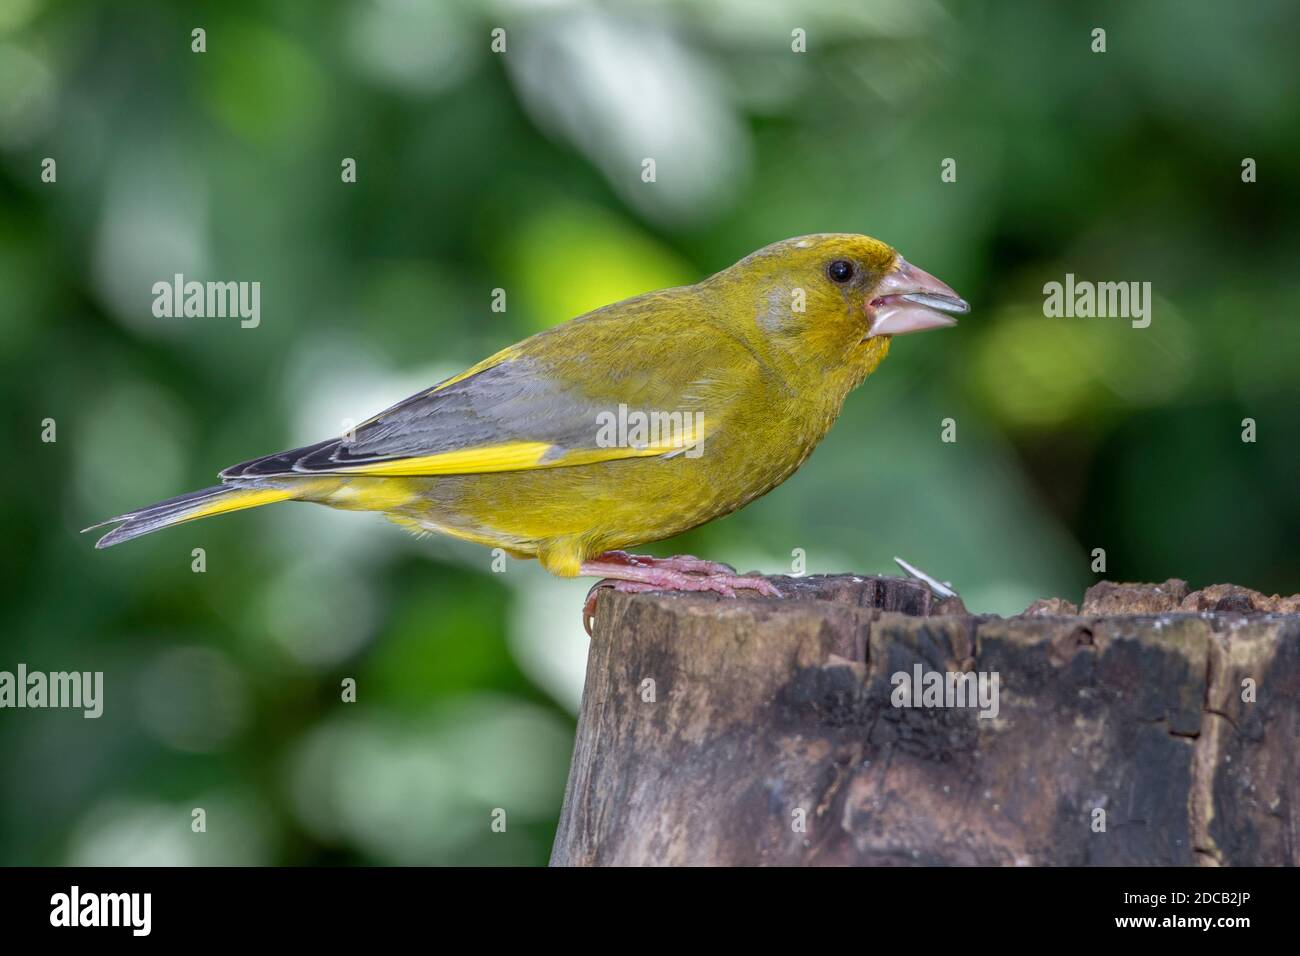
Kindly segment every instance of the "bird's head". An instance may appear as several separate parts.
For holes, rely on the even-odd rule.
[[[872,367],[884,356],[892,336],[955,325],[953,316],[966,313],[970,306],[947,284],[911,264],[884,242],[856,234],[819,234],[785,240],[762,248],[711,279],[728,301],[726,321],[746,325],[776,352],[792,351],[829,371],[840,365],[860,366],[864,361]]]

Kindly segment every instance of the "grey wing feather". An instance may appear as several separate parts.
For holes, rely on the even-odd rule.
[[[566,388],[538,370],[539,362],[516,356],[442,389],[422,392],[395,405],[357,428],[353,440],[334,439],[241,463],[220,472],[223,479],[246,478],[310,473],[322,474],[369,463],[521,441],[544,442],[566,449],[593,447],[602,406],[576,388]]]

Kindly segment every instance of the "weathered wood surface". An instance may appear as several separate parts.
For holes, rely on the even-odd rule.
[[[788,598],[723,600],[703,595],[601,593],[565,804],[552,856],[553,865],[788,864],[1275,865],[1300,861],[1300,598],[1270,598],[1228,585],[1189,593],[1185,584],[1095,586],[1079,608],[1055,598],[1013,618],[968,615],[958,599],[939,603],[924,586],[906,579],[838,577],[771,578]],[[998,673],[999,712],[982,719],[975,708],[900,708],[891,704],[892,674],[925,671]]]

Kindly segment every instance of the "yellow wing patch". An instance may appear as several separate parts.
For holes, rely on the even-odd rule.
[[[373,476],[423,476],[501,472],[572,466],[622,459],[660,456],[688,449],[703,439],[702,429],[693,429],[685,440],[656,442],[637,447],[619,447],[575,449],[547,458],[558,447],[544,442],[518,442],[452,451],[432,455],[409,457],[352,466],[339,466],[334,473]]]
[[[336,470],[340,473],[381,476],[423,476],[445,474],[479,473],[522,470],[538,467],[541,459],[552,446],[541,442],[518,442],[513,443],[460,450],[431,455],[389,460],[354,466],[341,466]]]

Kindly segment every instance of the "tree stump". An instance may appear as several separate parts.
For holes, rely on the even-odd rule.
[[[923,583],[895,577],[771,577],[786,600],[664,593],[600,594],[570,775],[552,858],[552,865],[895,865],[901,864],[1046,865],[1274,865],[1300,862],[1300,598],[1271,598],[1228,584],[1191,592],[1181,580],[1155,585],[1098,584],[1078,607],[1059,599],[1037,603],[1017,618],[970,615],[958,599],[938,600]],[[975,693],[980,676],[997,689],[996,714],[946,692],[948,685]]]

